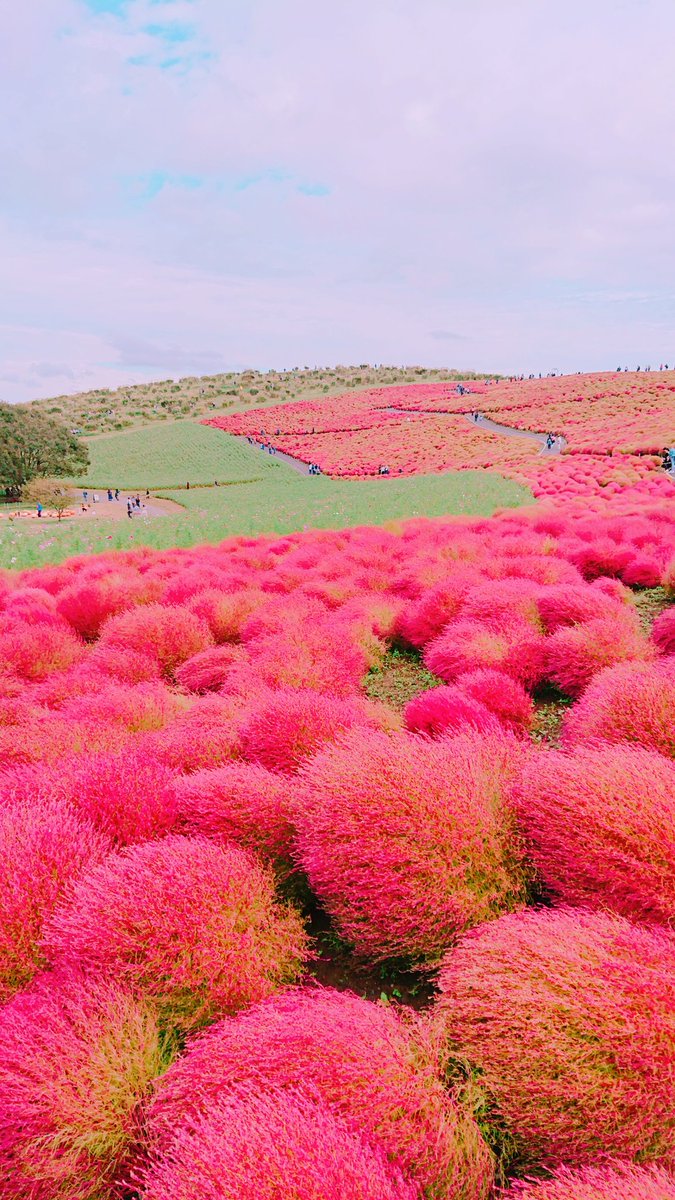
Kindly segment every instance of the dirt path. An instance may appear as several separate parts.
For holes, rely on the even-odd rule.
[[[87,522],[131,520],[132,521],[153,519],[175,513],[181,513],[185,511],[181,505],[171,500],[152,497],[147,501],[142,493],[134,492],[126,493],[120,492],[119,500],[108,501],[107,492],[89,491],[86,507],[81,490],[69,492],[73,505],[63,512],[61,522],[71,523],[75,521]],[[23,522],[39,522],[44,525],[58,523],[58,513],[45,509],[39,518],[35,507],[13,506],[0,507],[0,520],[19,520]],[[128,518],[127,501],[137,495],[141,496],[142,509],[132,508],[132,518]],[[92,502],[94,493],[99,497],[97,503]]]

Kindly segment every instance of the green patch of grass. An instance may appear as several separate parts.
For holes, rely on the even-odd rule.
[[[383,702],[398,710],[403,709],[408,702],[422,691],[442,685],[443,681],[428,671],[423,665],[418,654],[413,650],[405,650],[395,648],[387,651],[380,663],[370,671],[365,680],[365,689],[369,698]]]
[[[61,526],[14,523],[0,525],[0,566],[16,568],[59,562],[70,556],[145,545],[159,549],[190,546],[205,542],[216,543],[230,536],[280,535],[309,528],[336,529],[358,525],[388,525],[413,516],[490,515],[498,508],[515,507],[531,501],[531,494],[522,486],[486,471],[469,471],[381,480],[350,480],[303,476],[251,447],[251,453],[264,461],[268,469],[265,479],[231,486],[160,491],[162,495],[180,503],[184,510],[181,514],[129,522],[64,521]],[[210,431],[217,436],[227,437],[218,431]]]
[[[239,439],[213,427],[186,420],[131,429],[90,439],[88,445],[91,461],[87,475],[77,481],[78,486],[127,489],[172,488],[208,484],[248,481],[285,475],[287,470],[268,455]]]
[[[663,587],[654,587],[634,591],[633,598],[643,630],[649,637],[655,619],[673,602]]]
[[[572,704],[572,700],[551,687],[542,690],[535,698],[535,718],[531,733],[532,739],[537,743],[543,743],[555,748],[559,745],[562,722],[567,711]]]

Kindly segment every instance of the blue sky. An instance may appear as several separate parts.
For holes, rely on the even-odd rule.
[[[0,398],[15,400],[150,378],[229,369],[366,362],[405,362],[511,371],[577,370],[675,361],[675,75],[671,67],[675,12],[672,0],[569,0],[563,5],[530,0],[345,0],[337,7],[301,0],[44,0],[11,8],[0,45],[0,102],[7,119],[0,130]]]

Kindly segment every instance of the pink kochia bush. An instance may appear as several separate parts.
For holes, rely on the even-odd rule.
[[[577,696],[598,672],[619,662],[646,660],[654,657],[654,650],[640,629],[638,617],[633,610],[624,607],[611,617],[594,619],[582,624],[560,628],[546,640],[546,672],[548,679],[569,695]]]
[[[306,938],[298,914],[275,901],[272,879],[253,857],[234,845],[218,845],[204,838],[170,835],[163,840],[141,844],[112,855],[82,878],[55,912],[44,937],[45,956],[57,966],[75,966],[119,980],[153,1000],[167,1022],[185,1030],[266,997],[279,986],[294,979],[306,949]]]
[[[359,697],[342,699],[307,691],[288,688],[270,692],[262,696],[244,723],[241,730],[241,747],[244,757],[274,771],[295,773],[305,760],[327,743],[333,742],[340,733],[359,725],[375,727],[384,723],[388,711]],[[389,714],[389,720],[394,721],[393,714]]]
[[[278,1094],[278,1089],[307,1089],[375,1146],[381,1146],[393,1162],[419,1184],[425,1197],[478,1200],[488,1195],[493,1175],[493,1161],[474,1121],[443,1089],[435,1045],[423,1028],[399,1015],[394,1009],[334,990],[291,990],[209,1028],[188,1044],[187,1052],[160,1082],[147,1114],[150,1144],[171,1152],[171,1139],[176,1128],[188,1128],[215,1103],[230,1100],[243,1085],[261,1095]]]
[[[158,1160],[143,1187],[144,1200],[231,1200],[419,1200],[420,1192],[389,1160],[383,1148],[369,1143],[362,1134],[319,1100],[307,1097],[302,1091],[280,1090],[259,1094],[251,1087],[237,1091],[227,1100],[208,1108],[205,1114],[192,1123],[179,1127],[170,1149]]]
[[[460,732],[469,728],[479,733],[497,733],[502,728],[498,719],[478,700],[465,694],[459,687],[449,685],[429,689],[416,695],[405,707],[403,716],[406,728],[412,732],[423,733],[433,736],[444,733]]]
[[[402,956],[417,960],[437,958],[466,926],[490,919],[525,902],[527,871],[505,793],[523,753],[514,739],[502,734],[490,737],[466,734],[433,742],[408,734],[388,735],[370,730],[354,730],[310,761],[300,775],[305,788],[296,808],[299,859],[312,887],[345,938],[362,954],[377,959]]]
[[[100,651],[107,647],[137,650],[154,657],[164,675],[170,678],[178,666],[212,644],[213,639],[207,624],[185,608],[175,605],[147,604],[113,616],[102,626],[99,642]]]
[[[6,776],[0,784],[0,1004],[31,980],[41,961],[39,945],[44,923],[51,914],[70,883],[105,856],[109,843],[64,800],[37,795],[29,802],[21,801]],[[18,768],[22,772],[33,768]]]
[[[497,669],[513,677],[527,687],[535,686],[543,677],[545,658],[545,639],[529,622],[517,617],[506,618],[499,627],[488,625],[475,618],[458,619],[447,625],[443,632],[425,647],[424,662],[430,671],[448,682],[454,682],[459,675],[483,668]]]
[[[87,982],[72,976],[61,979],[44,974],[0,1011],[0,1194],[13,1200],[93,1200],[122,1193],[112,1186],[124,1173],[124,1165],[139,1136],[138,1107],[152,1081],[167,1068],[172,1056],[171,1042],[162,1035],[152,1006],[115,983]]]
[[[201,694],[217,690],[225,684],[233,667],[244,659],[244,654],[240,648],[229,644],[224,644],[203,650],[182,663],[175,671],[175,679],[177,684],[189,691]]]
[[[80,661],[85,653],[84,643],[72,631],[64,619],[33,623],[15,618],[8,618],[0,613],[0,668],[4,671],[9,669],[22,679],[30,682],[44,679],[52,673],[65,670]]]
[[[630,742],[652,749],[675,758],[675,658],[667,658],[651,663],[625,663],[600,672],[589,685],[581,698],[566,715],[562,728],[562,740],[565,747],[598,740],[611,743]]]
[[[19,767],[0,776],[0,803],[6,795],[30,805],[51,798],[65,801],[82,817],[100,830],[108,844],[126,844],[147,839],[167,832],[174,822],[175,808],[169,785],[174,775],[168,768],[139,749],[132,746],[121,751],[81,754],[59,763]]]
[[[578,747],[573,753],[545,752],[531,758],[516,789],[517,805],[521,826],[527,837],[532,858],[548,891],[570,904],[595,908],[608,906],[629,917],[668,924],[675,918],[675,763],[660,754],[630,744],[600,747]]]
[[[654,623],[652,633],[653,639],[660,652],[665,655],[675,656],[675,606],[667,609],[658,616]]]
[[[200,833],[212,838],[229,840],[257,853],[281,872],[286,873],[292,858],[294,829],[292,784],[285,778],[255,763],[233,762],[219,768],[199,771],[177,779],[170,789],[171,801],[175,806],[180,827],[187,833]]]
[[[468,1063],[499,1111],[524,1166],[586,1165],[614,1156],[675,1166],[675,1126],[664,1114],[672,1114],[675,1101],[673,1050],[675,1035],[675,935],[663,928],[634,925],[617,915],[569,909],[518,912],[470,931],[444,962],[439,979],[442,995],[437,1005],[437,1021],[444,1032],[450,1053]]]
[[[531,727],[535,714],[534,703],[524,687],[517,680],[501,671],[484,668],[459,676],[456,682],[461,691],[481,703],[500,720],[505,727],[517,733],[521,733]]]
[[[643,1167],[621,1162],[611,1162],[601,1167],[588,1167],[573,1171],[566,1167],[559,1168],[550,1179],[517,1181],[503,1196],[503,1200],[675,1200],[675,1177],[658,1166]]]

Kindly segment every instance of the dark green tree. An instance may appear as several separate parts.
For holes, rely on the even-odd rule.
[[[68,477],[82,474],[90,462],[87,448],[62,422],[46,415],[32,405],[13,405],[0,403],[0,489],[13,498],[20,496],[23,488],[33,479],[46,476]]]

